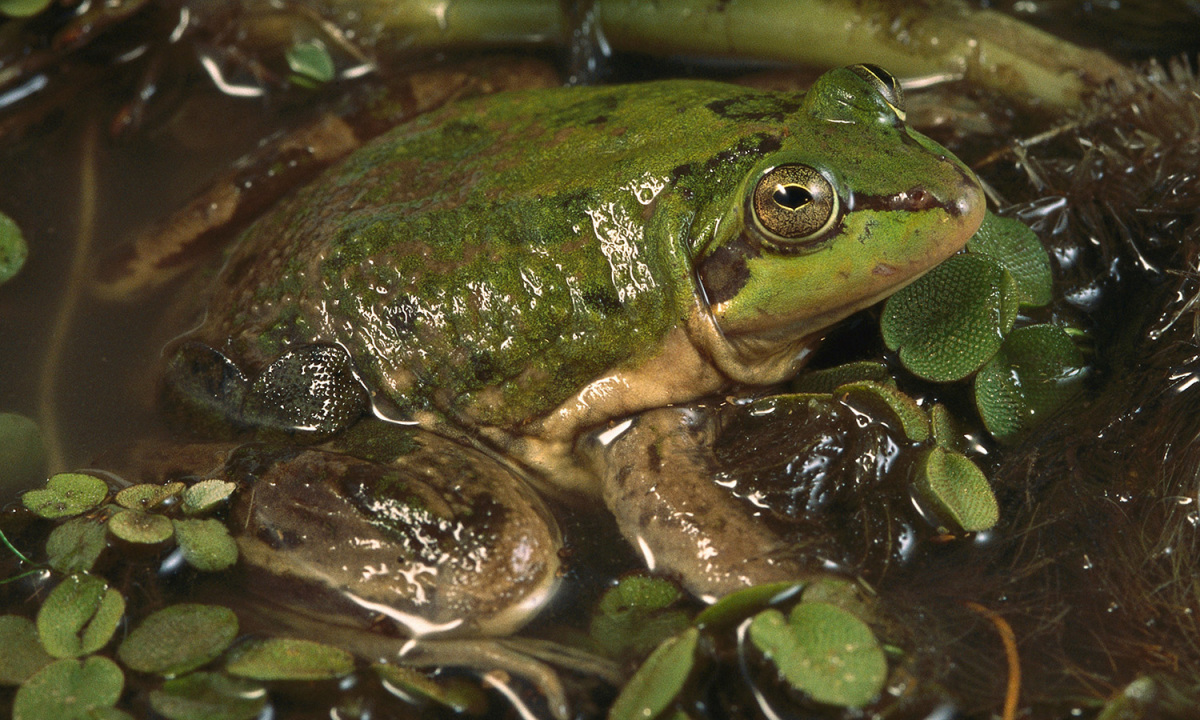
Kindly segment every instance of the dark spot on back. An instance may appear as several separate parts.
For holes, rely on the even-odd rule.
[[[742,96],[710,102],[706,107],[719,117],[734,121],[773,121],[782,122],[801,107],[803,95],[797,95],[793,98],[771,94],[748,94]]]
[[[590,286],[583,290],[582,295],[585,305],[593,310],[608,314],[621,310],[622,305],[613,288],[602,286]]]
[[[478,382],[482,384],[489,384],[496,375],[496,368],[492,354],[488,352],[478,351],[471,354],[469,360],[470,366],[473,374]]]

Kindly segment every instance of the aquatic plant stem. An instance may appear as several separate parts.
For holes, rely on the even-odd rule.
[[[1019,655],[1014,633],[1008,622],[996,612],[978,603],[969,601],[964,603],[965,607],[989,620],[995,627],[999,635],[1004,648],[1008,665],[1008,674],[1002,720],[1016,720],[1020,690],[1021,676]]]
[[[54,317],[50,335],[40,370],[37,397],[37,416],[44,438],[48,468],[51,474],[67,469],[57,409],[57,378],[66,347],[73,319],[86,277],[91,247],[94,239],[97,210],[97,183],[96,156],[98,131],[96,122],[88,122],[82,136],[77,227],[71,262],[60,304]]]

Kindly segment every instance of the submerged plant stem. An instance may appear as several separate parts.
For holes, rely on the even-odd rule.
[[[66,462],[59,422],[57,402],[57,379],[80,295],[85,282],[91,247],[94,239],[98,196],[96,162],[98,128],[96,122],[88,122],[82,136],[77,229],[70,266],[59,307],[53,319],[52,329],[40,369],[37,397],[38,422],[43,432],[49,473],[65,470]]]
[[[1015,720],[1017,716],[1017,707],[1020,693],[1021,675],[1019,655],[1014,633],[1008,622],[996,612],[978,603],[969,601],[964,603],[967,608],[989,620],[996,628],[1004,648],[1009,669],[1003,711],[1001,720]]]

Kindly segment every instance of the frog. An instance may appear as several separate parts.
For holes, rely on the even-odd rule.
[[[559,579],[562,542],[547,502],[604,503],[653,570],[674,575],[695,595],[710,602],[740,587],[809,573],[807,563],[712,491],[699,461],[712,430],[688,404],[706,398],[766,392],[800,372],[830,327],[904,287],[963,247],[982,221],[986,207],[980,183],[961,159],[907,125],[902,84],[879,66],[856,65],[827,71],[804,93],[772,92],[712,81],[680,79],[621,85],[527,90],[461,100],[395,128],[359,149],[248,229],[224,259],[202,321],[166,350],[164,396],[225,428],[320,446],[284,454],[308,470],[275,474],[270,491],[248,493],[239,545],[247,561],[288,577],[319,578],[331,593],[398,620],[407,636],[513,632],[547,604]],[[505,603],[436,603],[436,566],[420,578],[408,567],[357,559],[352,546],[386,546],[375,530],[407,536],[398,507],[415,508],[470,535],[478,509],[464,497],[484,497],[503,514],[522,506],[522,536],[503,545],[539,578],[477,573],[479,597],[501,593]],[[368,472],[324,456],[358,428],[383,426],[405,438]],[[456,530],[441,537],[434,563],[462,561]],[[660,519],[699,511],[715,522],[708,530]],[[304,552],[308,522],[337,526]],[[242,461],[240,483],[262,482],[269,473]],[[492,493],[467,486],[476,481],[533,488]],[[266,520],[275,510],[258,495],[294,508]],[[505,534],[494,529],[479,531],[486,544]]]

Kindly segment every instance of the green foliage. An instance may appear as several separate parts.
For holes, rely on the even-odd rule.
[[[701,612],[695,619],[696,626],[703,629],[732,626],[760,610],[775,604],[795,599],[804,587],[805,583],[793,582],[776,582],[749,587],[731,593]]]
[[[2,615],[0,619],[0,648],[4,648],[0,655],[0,685],[19,685],[44,667],[55,661],[53,657],[46,653],[39,640],[36,628],[32,621],[24,617],[13,615]]]
[[[967,251],[995,261],[1009,272],[1016,283],[1020,305],[1024,307],[1039,307],[1047,304],[1051,301],[1052,279],[1049,258],[1037,237],[1029,228],[1019,221],[1011,218],[1002,218],[988,211],[980,228],[967,244]]]
[[[159,689],[151,691],[149,698],[150,705],[156,712],[170,720],[252,720],[259,716],[266,704],[267,694],[262,686],[253,682],[216,673],[199,672],[166,681]]]
[[[999,509],[996,499],[986,478],[980,469],[968,458],[959,453],[939,447],[935,447],[926,451],[918,466],[914,487],[926,507],[931,510],[939,522],[945,522],[951,529],[969,532],[977,532],[991,529],[999,520]]]
[[[149,512],[157,509],[164,503],[183,492],[186,486],[183,482],[172,482],[161,485],[155,484],[139,484],[128,487],[117,493],[115,500],[119,505],[128,509]]]
[[[333,679],[347,675],[354,670],[353,658],[343,650],[332,646],[306,640],[287,638],[267,638],[242,645],[232,650],[226,662],[226,670],[230,675],[257,680],[314,680]]]
[[[335,78],[335,69],[333,60],[323,43],[317,40],[311,40],[297,43],[287,50],[286,55],[287,63],[293,74],[289,80],[294,83],[303,87],[313,88],[331,81]]]
[[[1001,442],[1013,442],[1077,393],[1086,374],[1086,365],[1082,354],[1062,328],[1050,325],[1036,325],[1015,330],[998,352],[979,373],[975,381],[975,399],[982,418],[989,432]]]
[[[108,528],[113,535],[128,542],[140,544],[155,544],[163,542],[171,538],[174,532],[171,521],[165,516],[129,510],[123,510],[113,514],[108,524]]]
[[[46,550],[50,567],[65,574],[81,573],[90,571],[98,558],[107,546],[107,533],[106,524],[103,518],[83,517],[75,517],[55,527],[47,539]]]
[[[913,442],[922,443],[930,436],[930,422],[928,417],[915,400],[892,385],[871,381],[859,381],[845,384],[837,388],[835,395],[842,399],[852,407],[859,407],[875,418],[903,431],[906,437]]]
[[[45,450],[40,430],[34,421],[22,415],[11,413],[0,413],[0,487],[8,489],[9,492],[33,486],[44,478],[46,462]],[[3,274],[3,250],[0,248],[0,278]],[[0,247],[4,243],[0,239]]]
[[[107,495],[108,489],[103,480],[89,475],[76,473],[61,473],[50,477],[45,488],[26,492],[22,496],[22,501],[26,508],[43,518],[52,519],[74,516],[92,509],[99,505]]]
[[[917,376],[937,382],[950,382],[966,378],[977,370],[998,350],[1004,336],[1011,330],[1017,314],[1019,299],[1016,283],[1009,272],[992,260],[971,254],[961,254],[952,257],[915,282],[890,297],[885,304],[881,325],[884,341],[889,348],[897,351],[903,365]]]
[[[39,636],[44,647],[50,655],[60,658],[71,658],[89,654],[106,645],[112,637],[124,612],[125,603],[122,595],[99,578],[85,574],[67,576],[50,594],[38,612],[36,623]]]
[[[231,567],[237,560],[237,546],[224,524],[217,519],[201,519],[172,520],[177,541],[186,561],[197,569],[205,571],[219,571]]]
[[[186,488],[183,492],[183,512],[188,515],[197,515],[206,513],[215,509],[217,505],[225,501],[237,489],[234,483],[217,479],[207,479]]]
[[[821,602],[805,602],[795,606],[787,619],[777,609],[768,609],[756,615],[749,628],[749,638],[779,670],[781,675],[797,690],[805,693],[818,702],[843,707],[862,707],[878,696],[887,678],[887,661],[871,629],[851,613],[837,606]]]
[[[798,393],[831,393],[840,386],[861,381],[871,381],[887,384],[895,384],[886,366],[882,363],[874,361],[857,361],[820,370],[805,372],[792,383],[791,391]]]
[[[590,634],[594,642],[610,656],[616,658],[642,658],[665,639],[677,633],[689,624],[689,616],[684,610],[670,608],[684,597],[676,584],[665,579],[639,575],[625,576],[602,596],[590,625]]]
[[[167,607],[148,616],[122,643],[118,650],[118,657],[126,666],[139,672],[154,673],[166,676],[177,676],[207,664],[225,651],[237,636],[238,624],[236,616],[226,607],[197,604],[178,604]]]
[[[41,12],[51,5],[52,0],[0,0],[0,15],[16,18],[30,17]],[[5,259],[3,254],[6,247],[4,243],[4,231],[0,228],[0,282],[4,280],[2,273]],[[4,220],[15,229],[16,225],[6,216],[0,213],[0,225]],[[24,248],[24,241],[21,239],[21,247]],[[22,262],[25,257],[21,256]]]
[[[487,705],[487,699],[478,685],[464,682],[462,678],[455,677],[435,679],[415,669],[393,664],[376,663],[372,667],[382,681],[410,696],[420,698],[447,708],[459,714],[482,715]]]
[[[625,685],[609,712],[609,720],[651,720],[659,716],[670,704],[683,688],[694,666],[699,630],[693,626],[677,636],[667,639],[648,657],[635,674]]]
[[[98,717],[103,718],[129,717],[112,709],[124,687],[124,674],[114,662],[105,657],[93,656],[83,660],[63,659],[46,666],[25,682],[17,691],[13,704],[13,720],[94,720]]]

